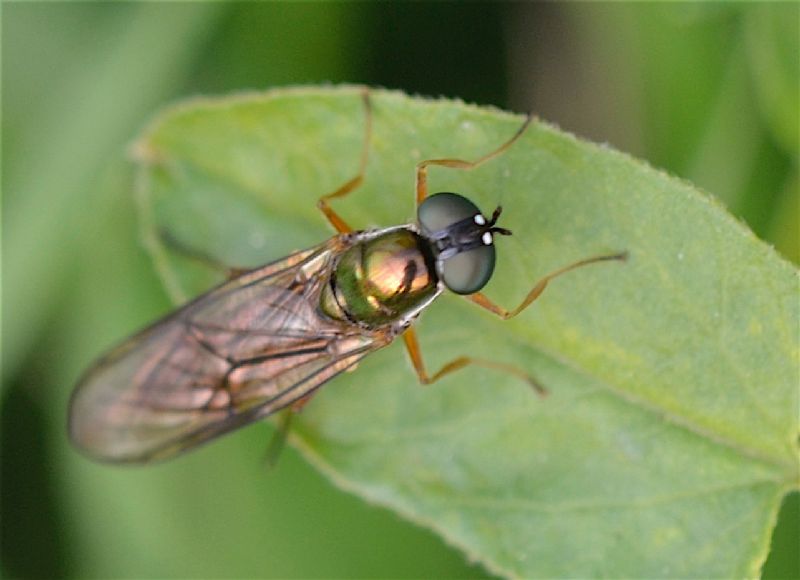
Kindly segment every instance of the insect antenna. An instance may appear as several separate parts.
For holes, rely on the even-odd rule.
[[[490,233],[496,233],[502,235],[508,236],[512,235],[512,231],[505,228],[499,227],[495,225],[498,219],[502,212],[502,206],[499,206],[494,210],[491,218],[486,225],[487,229]]]

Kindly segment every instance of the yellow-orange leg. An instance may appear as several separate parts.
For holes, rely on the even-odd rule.
[[[511,138],[496,149],[480,158],[474,161],[469,161],[454,159],[435,159],[425,160],[417,164],[416,175],[416,203],[418,207],[428,195],[427,178],[427,172],[428,166],[435,165],[464,170],[471,170],[496,157],[505,151],[519,139],[529,126],[533,117],[529,114],[523,124]]]
[[[364,140],[359,167],[357,175],[333,192],[323,196],[318,201],[317,206],[322,212],[334,228],[340,233],[349,233],[354,230],[329,206],[329,200],[340,198],[344,197],[356,189],[363,183],[363,179],[368,161],[372,128],[372,111],[368,91],[365,87],[361,92],[365,113],[365,119]]]
[[[478,358],[463,356],[456,358],[442,366],[442,368],[432,375],[427,374],[415,330],[409,327],[402,336],[408,353],[419,380],[423,384],[431,384],[447,375],[470,365],[474,365],[509,373],[528,383],[541,397],[547,395],[547,390],[530,375],[518,367],[504,363]]]
[[[536,283],[528,294],[518,306],[511,310],[506,310],[493,302],[480,292],[465,296],[469,300],[478,305],[492,312],[505,320],[509,319],[517,315],[524,310],[541,295],[551,280],[565,273],[583,266],[605,261],[626,261],[628,256],[627,252],[623,252],[618,254],[597,256],[582,260],[561,268],[545,276]]]

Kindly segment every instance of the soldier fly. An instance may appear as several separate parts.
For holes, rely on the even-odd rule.
[[[358,175],[318,201],[318,207],[338,234],[317,246],[235,276],[133,336],[101,358],[81,377],[70,402],[69,433],[72,442],[87,455],[102,461],[144,463],[170,458],[230,431],[284,409],[291,413],[300,409],[320,386],[401,335],[420,383],[428,384],[471,364],[513,374],[542,390],[527,372],[505,363],[464,356],[454,359],[432,374],[427,372],[412,323],[447,288],[506,320],[517,315],[538,298],[553,278],[583,265],[627,258],[625,253],[592,257],[557,270],[539,279],[518,307],[506,311],[480,292],[492,276],[495,264],[494,236],[512,233],[497,225],[502,209],[498,206],[488,218],[463,195],[445,192],[428,195],[427,172],[432,165],[468,171],[496,157],[515,143],[530,125],[530,116],[508,141],[476,161],[433,159],[420,162],[416,169],[417,223],[365,231],[355,231],[332,208],[330,202],[359,188],[366,170],[373,114],[368,93],[364,89],[365,133]]]

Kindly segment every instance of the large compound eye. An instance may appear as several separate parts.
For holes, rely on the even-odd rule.
[[[465,197],[454,193],[442,192],[427,197],[418,208],[418,221],[424,232],[430,234],[440,231],[462,220],[478,215],[480,211],[476,205]]]
[[[485,245],[455,255],[443,262],[441,276],[446,287],[455,293],[465,295],[477,292],[484,287],[491,277],[495,266],[495,249],[493,245]]]
[[[491,277],[495,264],[495,249],[491,242],[491,233],[486,233],[489,237],[487,245],[479,246],[469,250],[461,251],[443,261],[440,266],[440,276],[446,287],[455,293],[464,295],[475,293],[485,286]],[[418,221],[424,233],[431,235],[447,229],[457,223],[470,218],[484,219],[478,207],[465,197],[454,193],[443,192],[432,195],[425,199],[418,209]],[[482,223],[476,220],[476,224]]]

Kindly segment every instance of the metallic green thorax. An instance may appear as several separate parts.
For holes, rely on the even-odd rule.
[[[321,297],[321,309],[326,315],[339,320],[355,322],[374,328],[396,321],[426,302],[437,292],[437,281],[434,258],[428,242],[416,233],[408,229],[397,229],[373,238],[358,242],[342,254],[335,267],[329,284],[324,287]]]

